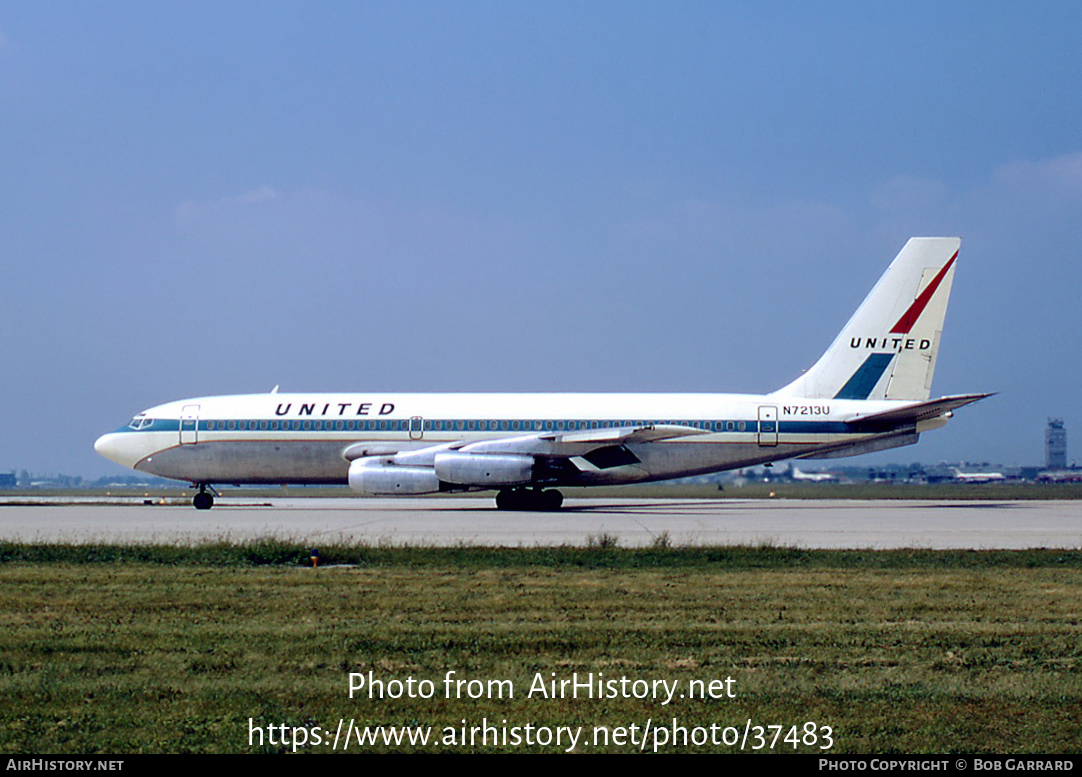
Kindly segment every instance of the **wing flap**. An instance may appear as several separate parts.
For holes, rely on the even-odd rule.
[[[540,436],[541,440],[567,445],[600,444],[610,445],[615,443],[628,444],[643,443],[694,435],[708,434],[708,431],[689,426],[666,424],[629,427],[618,427],[586,430],[559,434],[545,434]]]

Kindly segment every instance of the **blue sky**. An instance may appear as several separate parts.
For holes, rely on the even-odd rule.
[[[1071,451],[1082,444],[1078,291],[1082,277],[1082,6],[1077,3],[647,3],[643,2],[39,3],[14,1],[0,5],[0,355],[5,366],[0,413],[0,467],[100,476],[119,469],[92,452],[92,439],[155,403],[190,396],[270,390],[521,391],[770,391],[813,363],[910,235],[959,235],[964,238],[933,392],[999,391],[914,447],[864,460],[1040,462],[1046,416],[1066,418]]]

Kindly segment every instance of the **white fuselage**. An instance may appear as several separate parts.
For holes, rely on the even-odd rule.
[[[489,441],[488,453],[520,453],[544,457],[546,436],[589,437],[581,452],[589,453],[610,429],[618,448],[620,429],[674,426],[688,430],[684,436],[623,446],[634,456],[597,463],[573,456],[574,465],[553,473],[548,482],[565,485],[639,482],[707,473],[864,444],[881,437],[917,432],[915,427],[872,432],[856,430],[845,421],[909,404],[894,401],[806,400],[766,395],[690,394],[376,394],[266,394],[195,398],[156,406],[138,415],[129,425],[101,437],[94,446],[100,453],[128,467],[164,477],[201,483],[346,483],[350,462],[365,456],[380,456],[443,445],[472,446]]]

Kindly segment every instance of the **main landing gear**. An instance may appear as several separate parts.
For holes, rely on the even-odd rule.
[[[563,499],[562,493],[555,489],[525,488],[516,488],[500,490],[496,497],[496,507],[501,510],[532,511],[552,511],[559,510],[562,505]]]
[[[193,498],[192,502],[194,507],[199,510],[208,510],[214,505],[214,497],[217,493],[210,484],[202,483],[198,484],[199,492]]]

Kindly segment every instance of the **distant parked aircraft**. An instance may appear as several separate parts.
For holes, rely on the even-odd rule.
[[[794,465],[790,469],[790,475],[794,481],[811,482],[829,482],[837,480],[836,476],[830,473],[821,472],[811,473],[806,473],[800,470]]]
[[[967,483],[984,483],[1002,481],[1006,479],[1002,473],[998,472],[963,472],[957,468],[952,468],[955,480]]]

